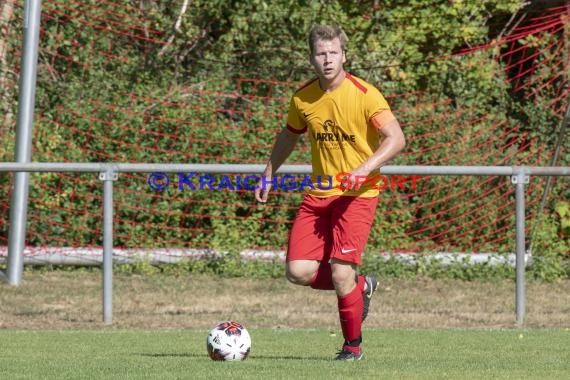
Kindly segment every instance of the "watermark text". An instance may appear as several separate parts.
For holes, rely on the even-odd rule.
[[[186,173],[180,172],[169,175],[163,172],[153,172],[148,176],[147,183],[151,190],[162,191],[174,186],[181,191],[187,190],[194,191],[202,190],[217,191],[237,191],[244,190],[253,191],[259,188],[266,190],[271,188],[284,191],[323,190],[329,190],[336,188],[343,190],[352,189],[358,189],[363,185],[380,191],[389,190],[398,190],[405,191],[416,190],[418,181],[423,176],[415,175],[389,175],[359,176],[351,177],[349,173],[341,172],[336,175],[320,176],[313,177],[309,175],[298,176],[294,175],[286,175],[269,177],[257,175],[223,175],[199,174],[195,172]]]

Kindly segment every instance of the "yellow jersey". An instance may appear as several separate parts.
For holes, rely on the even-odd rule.
[[[359,190],[343,190],[340,185],[343,175],[355,169],[378,149],[380,142],[379,131],[369,122],[372,117],[385,110],[390,110],[388,103],[378,89],[361,79],[347,73],[340,86],[329,92],[323,91],[320,87],[318,78],[313,80],[295,92],[291,99],[287,119],[287,127],[291,132],[299,134],[307,132],[311,144],[312,164],[312,184],[304,184],[303,188],[312,196],[325,197],[338,195],[372,197],[378,196],[379,190],[373,187],[371,181],[377,173],[370,173],[368,182],[361,186]]]

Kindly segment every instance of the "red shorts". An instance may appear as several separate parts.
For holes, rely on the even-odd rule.
[[[332,258],[361,265],[362,261],[361,256],[369,236],[379,198],[375,197],[370,198],[345,196],[335,196],[322,198],[306,195],[299,209],[290,233],[287,256],[287,260],[307,260],[328,261]]]

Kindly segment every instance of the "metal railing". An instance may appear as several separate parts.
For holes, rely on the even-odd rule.
[[[31,163],[5,162],[0,164],[0,172],[28,173],[33,172],[88,172],[99,173],[99,178],[103,183],[103,285],[103,320],[105,324],[112,324],[113,237],[113,183],[121,173],[183,172],[260,174],[266,165],[232,164],[164,164],[132,163]],[[515,260],[516,274],[516,323],[522,327],[525,314],[525,241],[526,237],[525,226],[525,197],[524,186],[529,183],[530,176],[570,176],[570,167],[491,166],[403,166],[389,165],[381,168],[381,173],[387,175],[466,176],[510,176],[515,188],[515,212],[516,246]],[[18,285],[21,281],[23,269],[23,247],[17,241],[24,241],[24,236],[9,236],[7,273],[4,277],[11,285]],[[308,165],[282,165],[277,174],[310,174],[312,168]],[[12,216],[21,219],[19,225],[25,225],[26,214]],[[17,233],[25,235],[25,230],[19,229]]]

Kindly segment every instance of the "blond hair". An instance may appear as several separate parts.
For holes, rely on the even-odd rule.
[[[323,25],[313,25],[309,33],[308,42],[311,54],[313,54],[315,45],[318,40],[322,40],[329,41],[339,37],[342,51],[346,51],[346,46],[348,42],[348,39],[345,33],[341,27],[336,25],[335,26]]]

